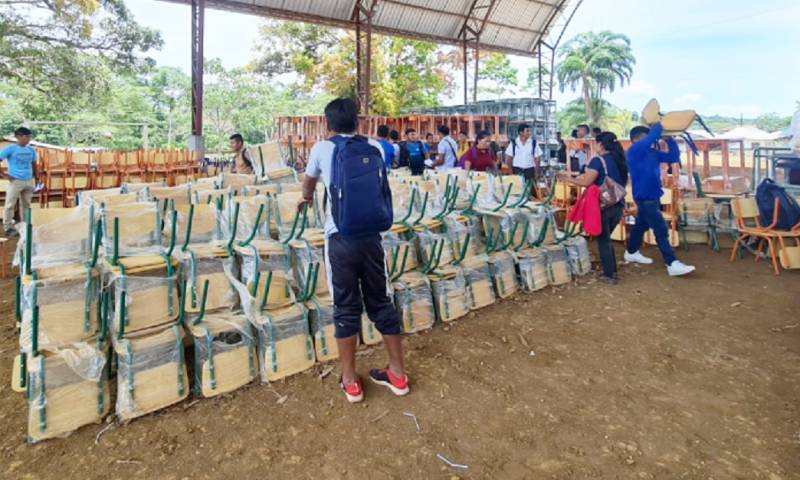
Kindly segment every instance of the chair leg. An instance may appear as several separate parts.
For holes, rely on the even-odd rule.
[[[733,246],[732,253],[730,258],[730,262],[732,262],[736,259],[740,244],[742,241],[746,236],[747,235],[740,235],[735,241]]]
[[[762,238],[759,241],[758,246],[755,253],[755,262],[757,263],[760,259],[763,246],[765,240],[766,239]]]
[[[779,275],[780,272],[777,260],[776,249],[774,243],[772,239],[768,239],[769,249],[772,263],[775,275]]]

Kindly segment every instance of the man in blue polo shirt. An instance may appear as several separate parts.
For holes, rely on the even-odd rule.
[[[395,152],[394,146],[389,140],[390,130],[387,125],[379,125],[377,130],[378,142],[381,146],[384,153],[384,160],[387,170],[394,168]]]
[[[17,203],[20,203],[20,215],[24,216],[30,207],[35,185],[35,180],[38,176],[36,164],[37,157],[36,152],[29,144],[31,140],[32,132],[23,126],[14,131],[16,143],[8,146],[0,152],[0,160],[5,160],[7,164],[6,178],[10,181],[6,194],[3,221],[6,236],[17,236],[14,226],[14,214]]]

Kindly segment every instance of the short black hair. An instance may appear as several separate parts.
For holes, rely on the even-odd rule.
[[[517,129],[518,134],[520,134],[526,129],[532,128],[531,127],[529,124],[523,123],[519,125]]]
[[[389,127],[386,125],[379,125],[377,129],[377,133],[378,137],[383,138],[385,138],[384,139],[389,137],[390,131]]]
[[[593,129],[592,127],[592,133],[595,137],[601,134],[603,130],[598,127],[594,127]]]
[[[437,131],[441,134],[445,136],[447,136],[450,134],[450,130],[448,126],[444,125],[440,125],[437,129]]]
[[[14,132],[15,137],[18,136],[27,136],[32,135],[32,131],[29,129],[25,127],[18,127]]]
[[[400,138],[399,132],[396,130],[391,130],[389,133],[389,138],[396,141],[397,140],[401,139]]]
[[[410,135],[408,134],[413,133],[417,131],[413,128],[409,128],[405,130],[405,135]]]
[[[571,132],[571,137],[573,138],[577,138],[577,129],[573,129]]]
[[[581,124],[577,125],[576,129],[580,129],[581,128],[585,129],[587,133],[592,131],[591,130],[590,127],[586,124]]]
[[[630,137],[631,141],[635,141],[635,139],[642,135],[646,135],[649,134],[650,130],[648,127],[644,126],[636,126],[630,130]]]
[[[466,138],[468,135],[468,133],[466,131],[462,130],[459,132],[462,136],[463,134]]]
[[[352,99],[346,98],[337,98],[326,105],[324,111],[328,127],[332,132],[339,133],[350,134],[356,131],[358,123],[358,115],[356,105]]]
[[[433,135],[432,133],[428,132],[426,135],[426,139],[432,137]]]
[[[242,135],[238,133],[235,133],[229,137],[229,140],[236,140],[242,143],[244,143],[244,141]]]
[[[489,137],[490,133],[486,130],[480,130],[482,131],[478,131],[476,135],[476,143],[477,143],[484,138]]]

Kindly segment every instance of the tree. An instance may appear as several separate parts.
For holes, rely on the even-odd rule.
[[[539,67],[538,65],[528,68],[526,84],[526,90],[532,92],[536,97],[540,97],[539,86]],[[541,71],[542,79],[541,83],[542,89],[541,94],[541,98],[551,98],[550,93],[550,81],[549,83],[550,70],[548,66],[542,63]]]
[[[755,126],[768,132],[772,132],[785,129],[789,127],[791,123],[791,117],[781,117],[775,113],[767,113],[756,118],[755,122]]]
[[[570,133],[578,124],[586,124],[592,127],[597,125],[591,122],[587,116],[585,107],[582,98],[577,98],[567,103],[559,110],[557,115],[560,130],[563,132],[565,137],[568,137]],[[604,117],[609,110],[613,108],[609,103],[603,100],[592,100],[592,111],[595,112],[598,118]]]
[[[499,98],[507,93],[512,94],[514,89],[517,85],[517,80],[518,70],[512,66],[509,57],[504,54],[491,52],[481,56],[479,72],[479,81],[487,81],[492,84],[489,86],[479,86],[479,91],[483,91],[495,95]]]
[[[560,60],[557,71],[558,82],[562,93],[567,86],[573,91],[580,89],[586,112],[586,117],[590,124],[594,124],[596,119],[592,106],[594,100],[600,100],[605,89],[613,93],[618,83],[623,85],[630,80],[635,62],[628,37],[624,35],[608,31],[597,32],[587,32],[579,34],[561,47],[558,53]]]
[[[258,58],[248,67],[254,72],[266,75],[270,79],[292,81],[296,90],[304,94],[323,94],[355,98],[355,40],[353,32],[318,26],[303,25],[279,21],[269,21],[262,28]],[[382,115],[394,115],[413,107],[431,107],[439,104],[439,96],[451,92],[454,85],[452,71],[457,57],[429,42],[374,35],[372,39],[371,90],[371,113]]]
[[[95,74],[107,67],[119,71],[134,72],[152,65],[153,61],[141,55],[162,45],[160,33],[137,24],[121,0],[10,0],[0,3],[0,78],[12,79],[49,96],[51,102],[68,103],[77,96],[103,89],[108,86],[102,82],[109,77]]]

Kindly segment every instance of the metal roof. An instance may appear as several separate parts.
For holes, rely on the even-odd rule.
[[[547,41],[548,35],[561,36],[560,25],[566,25],[564,19],[580,4],[580,0],[205,0],[205,7],[254,15],[354,29],[359,3],[373,7],[372,28],[374,33],[424,40],[442,44],[460,44],[467,38],[472,45],[478,36],[480,49],[527,56],[534,55],[540,40]],[[165,0],[171,2],[191,5],[192,0]]]

